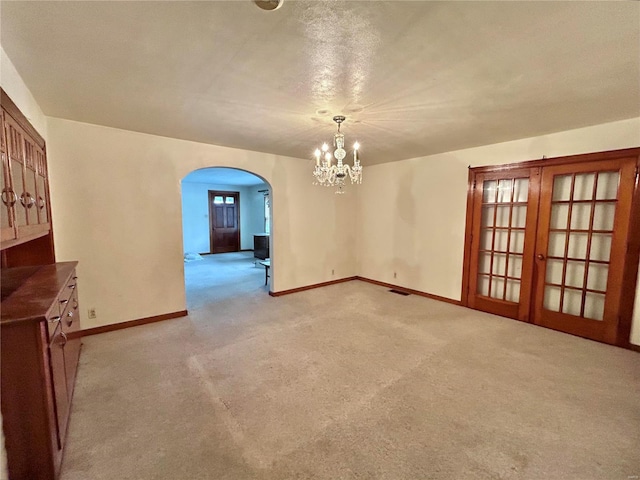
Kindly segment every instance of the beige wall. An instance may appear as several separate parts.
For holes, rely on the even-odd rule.
[[[358,271],[361,276],[407,287],[457,300],[461,299],[461,294],[468,166],[494,165],[550,157],[640,146],[640,118],[637,118],[543,136],[373,166],[365,169],[365,178],[359,191],[358,256]]]
[[[46,118],[43,112],[12,63],[0,44],[0,83],[7,94],[29,120],[34,127],[43,138],[47,139]]]
[[[355,275],[356,265],[353,249],[355,230],[352,226],[353,211],[346,208],[352,203],[353,195],[338,196],[328,189],[312,188],[311,163],[304,160],[178,140],[48,117],[48,149],[56,256],[58,261],[79,260],[79,294],[83,312],[92,307],[96,308],[97,318],[92,320],[82,317],[83,328],[121,322],[185,309],[180,182],[185,175],[198,168],[217,166],[240,168],[256,174],[267,180],[273,188],[272,291],[279,291]]]

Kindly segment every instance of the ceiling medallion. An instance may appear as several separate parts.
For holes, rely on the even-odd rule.
[[[344,193],[345,179],[348,174],[352,184],[362,184],[362,167],[358,158],[358,150],[360,146],[357,141],[353,146],[353,166],[343,163],[343,161],[347,154],[344,148],[344,136],[340,131],[341,123],[345,121],[346,117],[341,115],[332,117],[337,124],[337,132],[334,136],[334,140],[333,145],[335,149],[333,153],[329,152],[329,147],[327,143],[323,143],[321,149],[316,149],[314,153],[316,161],[315,169],[313,173],[314,177],[314,185],[319,185],[331,187],[337,186],[336,194],[340,194]],[[332,164],[332,160],[335,157],[337,164]]]
[[[260,8],[267,11],[273,11],[278,9],[281,7],[284,0],[254,0],[254,3]]]

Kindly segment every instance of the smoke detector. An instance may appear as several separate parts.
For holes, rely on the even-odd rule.
[[[279,9],[282,5],[284,1],[285,0],[253,0],[256,5],[261,9],[268,11],[273,11]]]

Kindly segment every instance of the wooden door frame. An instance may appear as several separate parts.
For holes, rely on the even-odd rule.
[[[640,347],[631,344],[629,338],[631,330],[638,270],[638,266],[640,259],[640,147],[631,148],[591,153],[518,162],[502,165],[474,167],[469,166],[466,217],[461,304],[470,308],[469,301],[469,293],[472,255],[473,209],[474,193],[476,186],[476,178],[478,174],[492,172],[506,172],[517,169],[542,167],[634,157],[636,158],[636,172],[631,209],[623,276],[622,297],[619,303],[619,317],[615,345],[639,351]]]
[[[213,215],[214,215],[212,207],[213,201],[213,197],[218,196],[235,195],[237,200],[236,205],[237,236],[238,251],[242,251],[241,241],[240,218],[240,191],[231,191],[209,190],[208,191],[209,226],[210,250],[210,254],[213,254],[213,248],[214,244],[213,235]]]

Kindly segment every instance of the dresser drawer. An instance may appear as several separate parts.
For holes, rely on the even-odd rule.
[[[80,325],[79,316],[77,290],[74,288],[72,293],[66,304],[64,304],[65,308],[61,314],[60,321],[62,325],[62,331],[67,334],[73,331],[78,330]]]
[[[60,321],[62,317],[60,315],[58,310],[54,308],[50,316],[47,317],[48,333],[48,339],[52,339],[56,330],[61,323]]]
[[[59,307],[59,313],[61,317],[67,308],[72,302],[72,297],[77,287],[77,277],[74,270],[67,283],[63,289],[60,293],[57,300]]]

